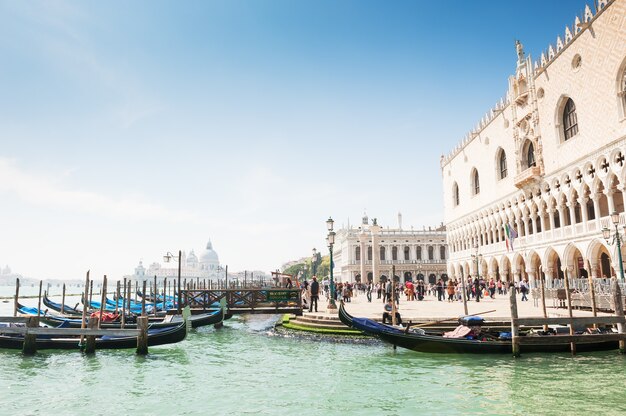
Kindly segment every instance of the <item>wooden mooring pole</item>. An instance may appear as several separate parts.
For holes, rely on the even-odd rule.
[[[88,307],[87,304],[87,300],[89,285],[89,275],[90,271],[88,269],[86,276],[85,287],[83,297],[84,297],[83,308],[82,314],[81,329],[84,329],[86,326],[86,315]],[[80,341],[81,346],[82,344],[84,339],[82,335],[81,334]]]
[[[14,317],[18,316],[17,315],[19,299],[19,296],[20,282],[19,278],[16,278],[15,290],[14,305]]]
[[[87,335],[85,345],[84,352],[87,354],[94,354],[96,349],[96,343],[94,335]],[[89,319],[88,329],[95,329],[99,328],[100,323],[100,319],[97,317],[93,317]]]
[[[146,308],[145,304],[146,300],[146,280],[144,280],[143,283],[142,290],[144,295],[142,298],[142,303],[141,316],[146,316]]]
[[[543,317],[547,319],[547,312],[545,294],[545,278],[542,271],[540,270],[540,280],[541,300]],[[546,331],[548,330],[548,326],[549,325],[545,324],[543,326],[543,330]]]
[[[616,277],[612,277],[611,281],[613,297],[613,301],[615,312],[615,316],[620,317],[622,323],[618,323],[617,326],[618,333],[622,334],[626,332],[626,327],[624,319],[624,309],[623,300],[620,287]],[[622,338],[619,342],[619,352],[622,354],[626,353],[625,342]]]
[[[62,297],[61,310],[61,314],[64,314],[65,299],[66,291],[66,287],[65,282],[62,287]]]
[[[564,270],[566,296],[568,312],[569,320],[569,330],[570,336],[574,336],[574,329],[572,308],[571,301],[571,297],[569,281],[569,269],[566,267]],[[572,355],[576,355],[576,345],[574,341],[570,342],[571,350]]]
[[[38,301],[37,316],[39,319],[41,311],[41,310],[42,284],[43,283],[41,279],[40,281],[39,286]]]
[[[26,334],[24,337],[23,347],[22,350],[23,354],[27,355],[31,355],[35,354],[37,349],[36,344],[36,334]],[[39,326],[39,317],[30,316],[26,324],[27,328],[35,328]]]
[[[121,328],[123,329],[125,328],[126,312],[126,301],[124,297],[122,299],[122,311]],[[127,283],[127,279],[125,278],[124,277],[123,284],[123,294],[125,297],[126,293]]]
[[[519,326],[517,322],[518,314],[515,288],[513,286],[509,286],[508,290],[509,290],[510,309],[511,315],[511,323],[512,349],[512,353],[514,357],[520,357],[519,332]]]
[[[106,275],[104,275],[103,280],[102,287],[101,304],[99,318],[97,328],[100,328],[100,322],[102,321],[102,317],[104,306],[106,302],[106,297],[107,279]]]
[[[137,318],[137,328],[140,332],[137,338],[137,348],[136,353],[140,355],[144,355],[148,354],[148,337],[147,333],[148,327],[148,316],[141,316]]]

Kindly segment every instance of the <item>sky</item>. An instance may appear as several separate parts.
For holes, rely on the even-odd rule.
[[[115,278],[132,273],[138,262],[160,261],[166,252],[202,250],[209,239],[228,270],[276,270],[286,261],[310,256],[313,247],[325,252],[326,220],[331,215],[337,228],[358,224],[364,212],[384,226],[397,227],[397,214],[402,212],[404,228],[437,226],[444,220],[439,162],[504,94],[517,60],[514,40],[519,38],[534,61],[583,12],[584,0],[529,0],[520,8],[516,2],[470,1],[265,0],[149,1],[58,1],[0,1],[0,264],[28,277],[82,279],[86,271]]]

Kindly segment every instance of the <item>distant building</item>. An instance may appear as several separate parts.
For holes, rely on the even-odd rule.
[[[434,284],[439,278],[448,279],[446,262],[447,256],[446,232],[444,227],[416,230],[412,228],[408,230],[402,228],[401,214],[398,214],[398,228],[384,228],[378,225],[375,218],[370,225],[367,215],[363,217],[361,225],[357,228],[351,227],[343,228],[336,231],[333,259],[334,267],[333,271],[336,279],[341,282],[372,281],[376,283],[391,276],[393,266],[395,266],[395,275],[400,282],[423,280]]]
[[[213,247],[210,240],[198,258],[192,249],[188,256],[184,251],[181,256],[181,278],[196,278],[214,280],[220,278],[224,278],[224,270],[220,265],[218,255]],[[155,276],[159,279],[166,278],[174,278],[178,276],[178,268],[177,257],[174,257],[171,262],[166,265],[162,265],[157,262],[153,262],[146,268],[141,260],[138,264],[133,275],[125,276],[132,279],[141,280]]]

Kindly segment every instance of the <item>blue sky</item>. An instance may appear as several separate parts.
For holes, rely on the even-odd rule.
[[[439,162],[506,92],[507,78],[515,69],[514,39],[520,39],[535,60],[583,12],[585,1],[529,0],[522,9],[514,2],[470,1],[229,1],[0,2],[0,264],[8,264],[17,272],[34,277],[81,278],[87,269],[116,278],[131,272],[138,261],[157,262],[165,251],[201,249],[210,237],[222,262],[232,270],[274,270],[288,260],[310,255],[312,247],[324,248],[325,219],[331,214],[338,224],[357,223],[365,209],[383,225],[397,225],[397,212],[402,212],[404,227],[436,225],[442,221],[442,195]]]

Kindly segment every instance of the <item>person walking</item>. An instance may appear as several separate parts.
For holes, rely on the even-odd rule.
[[[371,303],[372,301],[372,282],[369,282],[367,286],[367,291],[366,293],[368,302]]]
[[[444,294],[444,284],[442,279],[440,278],[437,283],[436,285],[436,289],[437,293],[438,301],[443,301],[445,297]]]
[[[449,279],[447,287],[448,301],[448,302],[452,302],[454,301],[454,297],[456,290],[455,286],[452,279]]]
[[[529,287],[528,289],[528,285],[527,282],[525,279],[521,281],[519,285],[520,291],[522,295],[521,301],[528,301],[527,295]]]
[[[313,312],[313,307],[315,304],[315,312],[319,311],[318,310],[319,287],[319,283],[317,281],[316,276],[312,276],[312,281],[310,285],[310,297],[311,297],[310,301],[309,312]]]
[[[479,279],[477,278],[475,278],[473,283],[475,294],[476,302],[480,302],[481,292]]]

